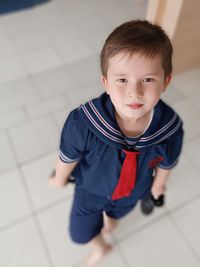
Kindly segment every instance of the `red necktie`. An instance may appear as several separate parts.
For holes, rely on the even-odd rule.
[[[136,156],[141,153],[137,152],[134,152],[123,150],[123,151],[126,155],[125,159],[123,163],[121,171],[119,180],[116,186],[112,195],[112,200],[116,200],[121,198],[126,197],[130,195],[135,185],[136,179],[137,160]]]

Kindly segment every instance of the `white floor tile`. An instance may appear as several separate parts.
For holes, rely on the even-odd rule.
[[[37,73],[44,71],[64,65],[63,64],[63,62],[57,53],[56,50],[50,47],[46,47],[44,48],[37,49],[27,52],[23,53],[22,57],[26,65],[29,72],[30,73],[32,74]]]
[[[34,14],[36,18],[37,22],[41,29],[42,28],[47,29],[52,27],[57,26],[57,28],[64,23],[65,19],[64,17],[58,8],[57,9],[56,1],[49,1],[48,3],[41,5],[36,6],[34,12],[35,12]],[[68,2],[69,1],[65,2],[65,9],[68,9]],[[66,6],[67,3],[67,8]]]
[[[13,170],[0,175],[0,208],[1,212],[0,227],[6,226],[8,224],[19,218],[23,217],[23,216],[31,213],[30,209],[26,195],[25,190],[23,185],[19,174],[17,170]]]
[[[199,172],[196,170],[194,168],[184,155],[182,155],[182,156],[179,163],[172,171],[167,185],[166,198],[166,205],[167,209],[170,209],[178,205],[188,201],[194,197],[198,195],[200,195],[200,185]]]
[[[87,6],[83,1],[77,0],[73,1],[68,1],[67,6],[67,8],[66,9],[66,4],[63,2],[59,3],[58,6],[59,10],[61,10],[64,15],[65,16],[71,20],[74,23],[80,24],[81,21],[83,25],[85,22],[86,21],[94,21],[95,16],[93,15],[97,13],[96,12],[93,7],[93,6],[98,4],[97,1],[88,1],[87,4]],[[94,24],[98,25],[101,23],[96,23]]]
[[[43,247],[42,247],[40,238],[39,238],[37,230],[32,220],[28,220],[24,222],[9,229],[5,231],[0,233],[0,241],[1,247],[0,260],[1,266],[8,267],[36,267],[34,266],[41,267],[49,267],[49,266]]]
[[[81,85],[86,85],[93,82],[100,83],[100,75],[99,60],[97,56],[93,56],[69,65],[69,69],[72,73],[73,75]]]
[[[103,18],[104,16],[104,22],[105,20],[106,24],[111,25],[113,29],[117,27],[121,24],[127,21],[129,21],[135,19],[144,19],[146,14],[146,5],[134,4],[138,1],[127,2],[125,6],[124,7],[124,3],[119,1],[117,5],[117,7],[115,4],[111,6],[110,5],[110,10],[109,8],[105,10],[104,8],[100,14]],[[112,12],[112,16],[110,16],[110,12]],[[123,12],[120,12],[120,10],[123,10]]]
[[[38,29],[35,29],[35,30],[22,34],[20,34],[16,36],[13,37],[15,43],[20,52],[20,54],[24,54],[26,52],[45,47],[49,46],[49,41],[45,33]]]
[[[24,34],[36,29],[37,29],[37,18],[35,14],[35,9],[33,8],[29,9],[25,9],[15,13],[9,13],[5,15],[2,19],[6,28],[9,33],[9,35],[16,36],[19,34]]]
[[[1,146],[0,156],[1,160],[0,161],[0,171],[6,170],[7,169],[16,165],[16,164],[12,149],[11,150],[11,145],[10,145],[8,137],[5,132],[0,132],[0,148]]]
[[[98,55],[100,55],[100,53],[107,37],[113,29],[112,27],[108,25],[109,26],[105,27],[102,31],[97,31],[92,34],[88,32],[84,33],[84,38],[86,38],[88,39],[88,43],[93,47]],[[91,34],[94,37],[92,38],[91,39]]]
[[[39,215],[39,220],[50,252],[53,260],[54,266],[64,267],[68,266],[70,267],[88,254],[90,250],[87,246],[80,245],[74,244],[71,240],[69,236],[68,229],[68,225],[69,215],[71,207],[71,201],[67,201],[58,205]]]
[[[73,23],[66,17],[65,16],[64,21],[60,22],[58,21],[54,21],[45,26],[45,32],[50,43],[56,47],[59,47],[61,43],[66,43],[64,44],[80,41],[80,39],[82,36]],[[84,35],[84,38],[81,39],[87,40]]]
[[[200,111],[200,104],[199,106],[200,100],[200,92],[195,92],[195,94],[192,94],[192,95],[188,97],[189,102],[199,111]]]
[[[17,80],[11,82],[0,84],[0,114],[11,110],[15,110],[17,108],[23,107],[32,103],[37,103],[39,100],[39,98],[32,83],[30,79],[26,78],[21,79]]]
[[[98,88],[97,84],[91,83],[86,86],[82,86],[82,89],[74,91],[68,92],[64,95],[66,95],[67,102],[68,100],[69,102],[73,108],[77,108],[80,104],[83,104],[94,98],[99,97],[104,91],[102,87],[103,86],[99,86]]]
[[[199,82],[200,68],[195,68],[197,69],[192,69],[190,70],[174,76],[172,83],[176,88],[179,92],[185,96],[191,96],[199,91]]]
[[[197,200],[177,211],[171,214],[172,218],[173,217],[182,233],[190,243],[198,256],[200,261],[200,237],[199,233],[200,217],[199,209],[200,205],[200,199],[198,198]]]
[[[22,110],[18,109],[15,109],[17,110],[13,111],[0,115],[0,130],[4,129],[8,129],[6,128],[11,127],[20,123],[21,123],[25,122],[26,118],[24,112]]]
[[[70,184],[63,189],[58,189],[50,187],[48,183],[48,178],[52,170],[55,168],[58,157],[58,153],[55,153],[28,164],[22,166],[22,170],[23,172],[28,186],[29,192],[33,202],[34,208],[36,210],[51,204],[57,201],[62,199],[66,196],[72,195],[74,188],[74,186]]]
[[[185,243],[181,236],[172,223],[167,217],[163,219],[158,221],[142,231],[132,236],[129,236],[129,238],[121,243],[119,245],[130,266],[134,266],[147,267],[151,266],[174,267],[180,266],[185,267],[191,266],[198,267],[199,263],[189,248]]]
[[[61,56],[65,63],[69,64],[86,58],[90,56],[94,55],[95,51],[94,52],[91,46],[85,41],[81,39],[77,40],[66,40],[65,42],[61,42],[55,46],[58,52]]]
[[[0,71],[0,83],[8,82],[16,79],[23,78],[28,74],[26,67],[24,66],[22,61],[18,55],[14,55],[11,59],[10,55],[7,59],[1,60]]]
[[[65,108],[59,111],[54,113],[53,116],[54,117],[56,121],[60,132],[61,132],[62,129],[67,118],[69,114],[73,109],[74,108],[70,105],[68,105],[67,108]]]
[[[57,96],[62,93],[65,92],[69,91],[73,91],[78,88],[78,84],[72,76],[67,67],[62,67],[60,68],[55,68],[52,70],[47,71],[42,73],[33,75],[34,82],[35,82],[38,89],[42,97],[46,99],[50,97]]]
[[[184,99],[183,95],[180,94],[176,88],[175,88],[171,85],[170,84],[167,88],[167,90],[163,93],[161,97],[167,104],[171,105],[176,103],[180,101],[183,101]]]
[[[197,138],[196,138],[190,141],[185,144],[185,153],[190,160],[192,162],[197,166],[200,171],[199,153],[200,149],[200,137],[199,137]]]
[[[6,37],[7,37],[7,36],[6,32],[5,27],[1,21],[0,24],[0,36],[1,40]]]
[[[115,236],[116,240],[119,240],[126,237],[131,235],[133,232],[142,227],[152,223],[155,220],[161,216],[165,216],[165,209],[163,208],[155,208],[152,214],[148,216],[143,215],[140,208],[140,203],[138,203],[136,207],[130,213],[120,220],[118,226],[114,231],[114,238]]]
[[[62,97],[60,96],[56,96],[56,97],[46,100],[45,100],[38,104],[30,105],[26,109],[27,113],[29,118],[33,118],[41,116],[47,114],[47,115],[58,110],[59,110],[64,107],[67,106],[66,100]]]
[[[15,46],[10,38],[6,37],[5,37],[1,39],[0,46],[0,58],[1,60],[3,59],[7,59],[11,54],[12,56],[17,54],[17,51]]]
[[[14,147],[16,151],[17,157],[19,162],[23,163],[36,158],[56,149],[57,149],[59,142],[59,135],[57,131],[56,127],[51,118],[47,117],[39,119],[27,123],[18,127],[12,128],[10,131],[10,133]]]
[[[178,102],[174,104],[173,105],[174,108],[181,117],[183,121],[184,125],[183,125],[185,132],[185,140],[188,140],[193,138],[199,135],[200,133],[200,125],[197,124],[199,114],[198,112],[188,100],[183,100],[185,101]]]

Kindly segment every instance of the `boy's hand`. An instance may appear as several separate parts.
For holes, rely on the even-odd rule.
[[[158,197],[164,194],[166,190],[166,186],[165,185],[161,186],[159,186],[155,184],[154,183],[151,189],[151,192],[154,198],[156,199],[160,198]]]
[[[49,179],[49,185],[56,188],[62,188],[66,186],[68,184],[66,183],[68,182],[64,183],[58,179],[56,178],[54,178],[50,176]]]
[[[54,169],[48,179],[49,185],[56,188],[62,188],[66,186],[67,185],[67,181],[65,181],[65,182],[60,179],[56,177],[55,172],[55,171]]]

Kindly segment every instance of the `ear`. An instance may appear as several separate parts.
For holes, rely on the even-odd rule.
[[[172,74],[169,74],[165,79],[164,83],[163,92],[165,91],[170,82],[172,78]]]
[[[101,81],[105,90],[108,95],[109,95],[108,81],[106,77],[105,76],[101,76]]]

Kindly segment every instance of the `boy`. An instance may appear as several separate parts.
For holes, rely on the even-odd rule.
[[[151,193],[155,199],[165,192],[166,182],[170,172],[177,162],[181,150],[183,135],[182,122],[176,113],[159,98],[165,90],[171,79],[172,71],[172,55],[173,51],[171,43],[164,31],[158,26],[145,21],[136,20],[125,23],[114,30],[107,39],[101,52],[101,60],[102,82],[106,92],[99,97],[72,111],[69,115],[62,131],[60,150],[60,158],[57,163],[55,179],[50,179],[50,185],[57,187],[62,187],[67,184],[68,177],[72,172],[76,179],[75,195],[70,218],[70,234],[73,241],[81,244],[89,242],[94,251],[88,257],[85,262],[85,266],[93,266],[112,248],[103,239],[102,233],[109,232],[116,226],[116,221],[124,216],[133,209],[139,199],[144,199]]]

